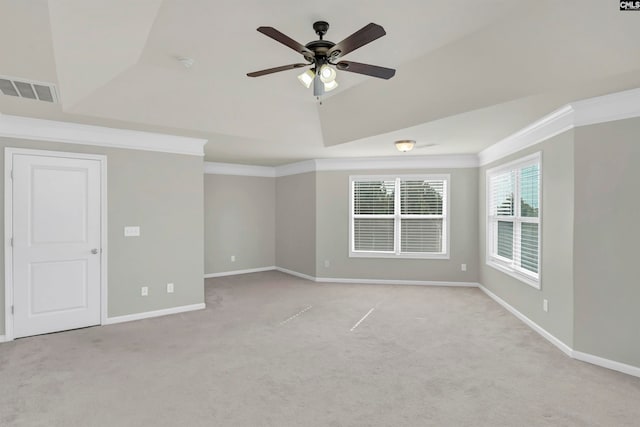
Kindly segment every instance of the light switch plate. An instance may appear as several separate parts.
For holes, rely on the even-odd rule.
[[[125,226],[124,229],[124,236],[127,237],[136,237],[140,236],[140,227],[138,226]]]

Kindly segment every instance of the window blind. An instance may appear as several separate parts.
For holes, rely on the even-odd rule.
[[[351,246],[353,252],[386,253],[395,255],[410,254],[444,254],[446,250],[446,213],[447,179],[439,177],[437,179],[425,176],[407,177],[382,178],[368,177],[352,179]]]
[[[518,214],[519,218],[519,225],[515,245],[518,249],[515,261],[517,265],[533,273],[538,273],[539,219],[539,195],[540,169],[538,163],[519,169],[518,190],[519,210]]]
[[[524,274],[527,278],[537,280],[539,276],[540,233],[540,159],[537,154],[521,161],[517,161],[504,167],[487,172],[488,221],[487,226],[487,251],[490,262]]]
[[[445,184],[444,180],[400,180],[401,207],[400,232],[401,252],[433,252],[437,253],[442,251],[443,219],[443,207]]]

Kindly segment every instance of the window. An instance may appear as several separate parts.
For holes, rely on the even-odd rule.
[[[350,178],[350,256],[357,257],[441,258],[448,258],[448,175],[430,175],[426,176],[358,176]]]
[[[487,201],[488,205],[487,240],[487,264],[503,271],[539,289],[540,267],[540,188],[541,172],[540,153],[519,160],[487,171]]]

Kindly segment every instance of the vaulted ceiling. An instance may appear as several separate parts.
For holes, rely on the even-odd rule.
[[[479,0],[467,3],[444,0],[362,0],[313,2],[297,0],[250,1],[211,0],[0,0],[0,75],[55,83],[61,98],[60,105],[0,95],[0,113],[11,114],[207,138],[206,157],[210,161],[273,165],[313,158],[476,153],[554,109],[573,100],[640,86],[640,13],[619,12],[617,2],[597,0]],[[299,69],[257,78],[245,77],[249,71],[298,62],[302,56],[255,31],[258,26],[273,26],[303,44],[316,38],[311,25],[316,20],[327,20],[331,26],[326,38],[336,43],[371,21],[383,25],[388,35],[347,55],[346,59],[398,69],[396,76],[389,81],[338,71],[339,88],[318,101],[296,79]],[[419,148],[405,155],[394,151],[394,139],[417,139]],[[185,68],[176,58],[182,56],[195,59],[192,68]]]

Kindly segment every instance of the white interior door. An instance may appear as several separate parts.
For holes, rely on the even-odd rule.
[[[12,167],[13,175],[12,185],[13,235],[13,273],[14,337],[22,337],[100,324],[101,312],[100,263],[101,237],[101,164],[99,160],[14,154]]]

